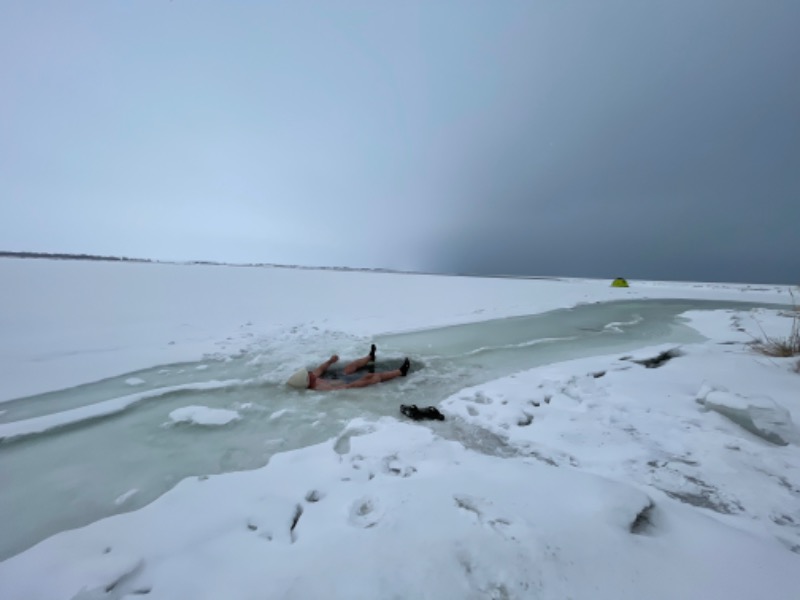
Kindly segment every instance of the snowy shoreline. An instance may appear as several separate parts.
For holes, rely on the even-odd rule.
[[[792,318],[770,309],[690,310],[683,318],[707,340],[555,362],[461,389],[438,403],[448,421],[420,425],[396,417],[352,420],[331,440],[274,455],[262,469],[186,478],[147,506],[53,536],[0,563],[0,596],[10,599],[173,598],[593,598],[793,598],[800,583],[800,457],[797,360],[758,356],[748,345],[754,336],[786,334]],[[41,261],[31,271],[0,259],[0,272],[15,280],[14,294],[1,297],[8,335],[1,338],[3,399],[204,355],[231,356],[266,339],[286,362],[319,339],[352,343],[376,334],[529,314],[587,303],[640,298],[688,298],[786,304],[788,287],[632,282],[631,289],[610,289],[607,281],[505,280],[319,271],[265,270]],[[122,396],[114,405],[93,405],[1,425],[0,432],[36,429],[110,410],[136,410],[144,399],[171,391],[167,386]],[[210,408],[188,402],[169,413],[176,432],[198,424],[205,436],[253,417],[240,407]],[[108,496],[114,506],[134,502],[141,492],[133,485]],[[264,407],[266,417],[278,423],[289,413]],[[313,397],[297,393],[297,409]],[[211,382],[210,395],[230,383]]]
[[[631,282],[632,288],[611,288],[606,280],[568,279],[492,278],[258,267],[227,267],[222,266],[0,258],[0,277],[8,283],[0,297],[0,314],[6,315],[0,340],[0,402],[67,388],[160,365],[202,360],[205,355],[235,355],[261,338],[272,336],[312,336],[319,331],[335,331],[368,339],[376,335],[531,314],[588,303],[625,299],[664,298],[709,299],[781,304],[790,303],[789,286],[675,282]]]

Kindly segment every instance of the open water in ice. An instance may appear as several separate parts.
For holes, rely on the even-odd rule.
[[[136,509],[155,499],[187,476],[251,469],[265,465],[274,453],[334,439],[353,418],[375,419],[387,415],[399,416],[399,404],[433,405],[463,388],[544,364],[575,358],[626,351],[660,343],[690,343],[704,339],[681,321],[678,314],[691,309],[751,308],[752,304],[695,301],[653,300],[594,304],[540,314],[408,333],[381,335],[372,340],[346,340],[322,331],[316,340],[324,351],[338,343],[345,363],[345,352],[362,353],[373,340],[379,349],[378,370],[396,368],[403,356],[410,356],[414,366],[408,377],[370,388],[323,393],[291,390],[268,374],[285,366],[290,339],[276,352],[276,345],[255,346],[237,357],[219,357],[196,363],[165,365],[73,388],[3,403],[0,423],[9,423],[89,405],[149,390],[154,394],[119,413],[46,432],[0,442],[0,512],[4,522],[0,545],[0,561],[57,532],[87,524],[105,516]],[[221,427],[169,423],[169,412],[190,405],[237,410],[242,419]],[[230,381],[217,389],[190,389],[210,381]],[[435,423],[443,435],[458,437],[448,423]],[[142,381],[132,387],[131,377]]]

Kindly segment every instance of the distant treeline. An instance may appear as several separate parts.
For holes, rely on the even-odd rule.
[[[74,260],[109,261],[141,263],[172,264],[219,266],[246,267],[259,267],[284,268],[310,270],[323,270],[357,272],[390,273],[398,273],[398,271],[382,268],[332,267],[320,266],[284,265],[269,263],[230,263],[200,260],[192,261],[164,261],[148,259],[87,254],[56,253],[0,251],[0,257],[44,259]],[[416,272],[419,274],[434,274],[432,273]]]
[[[116,261],[144,263],[142,262],[154,262],[149,259],[97,255],[85,254],[53,253],[27,252],[16,252],[0,251],[0,257],[25,258],[53,259],[72,260]]]
[[[312,270],[368,271],[381,272],[392,272],[384,269],[380,269],[337,267],[328,267],[293,265],[281,265],[270,263],[228,263],[203,260],[187,261],[163,261],[148,259],[87,254],[31,252],[20,252],[0,251],[0,257],[49,259],[72,260],[110,261],[125,262],[194,265],[223,266],[288,268]]]

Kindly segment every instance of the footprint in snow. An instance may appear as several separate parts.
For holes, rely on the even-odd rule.
[[[465,494],[457,494],[453,496],[456,506],[466,513],[471,513],[480,525],[490,528],[502,536],[514,539],[514,536],[509,534],[508,528],[513,524],[510,520],[503,517],[496,516],[492,516],[488,513],[494,512],[490,503],[486,500]]]
[[[374,498],[369,496],[365,496],[353,502],[350,508],[348,522],[353,526],[363,528],[370,528],[376,525],[380,521],[382,514],[378,501]]]
[[[305,500],[310,503],[316,503],[324,497],[323,493],[317,490],[310,490],[305,496]]]

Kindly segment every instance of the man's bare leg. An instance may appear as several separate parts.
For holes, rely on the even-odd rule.
[[[344,374],[350,375],[365,367],[369,362],[374,362],[375,358],[376,347],[375,344],[372,344],[369,354],[361,358],[357,359],[345,366],[344,370]]]
[[[407,357],[399,369],[383,372],[367,374],[358,380],[346,386],[348,388],[360,388],[388,381],[398,377],[405,377],[407,374],[410,367],[410,362]]]
[[[338,355],[334,354],[326,361],[320,365],[315,369],[311,372],[317,377],[322,377],[327,370],[332,364],[336,363],[339,359]]]
[[[369,374],[364,375],[363,377],[354,382],[347,385],[346,388],[361,388],[391,380],[402,375],[401,371],[398,369],[385,372]]]

